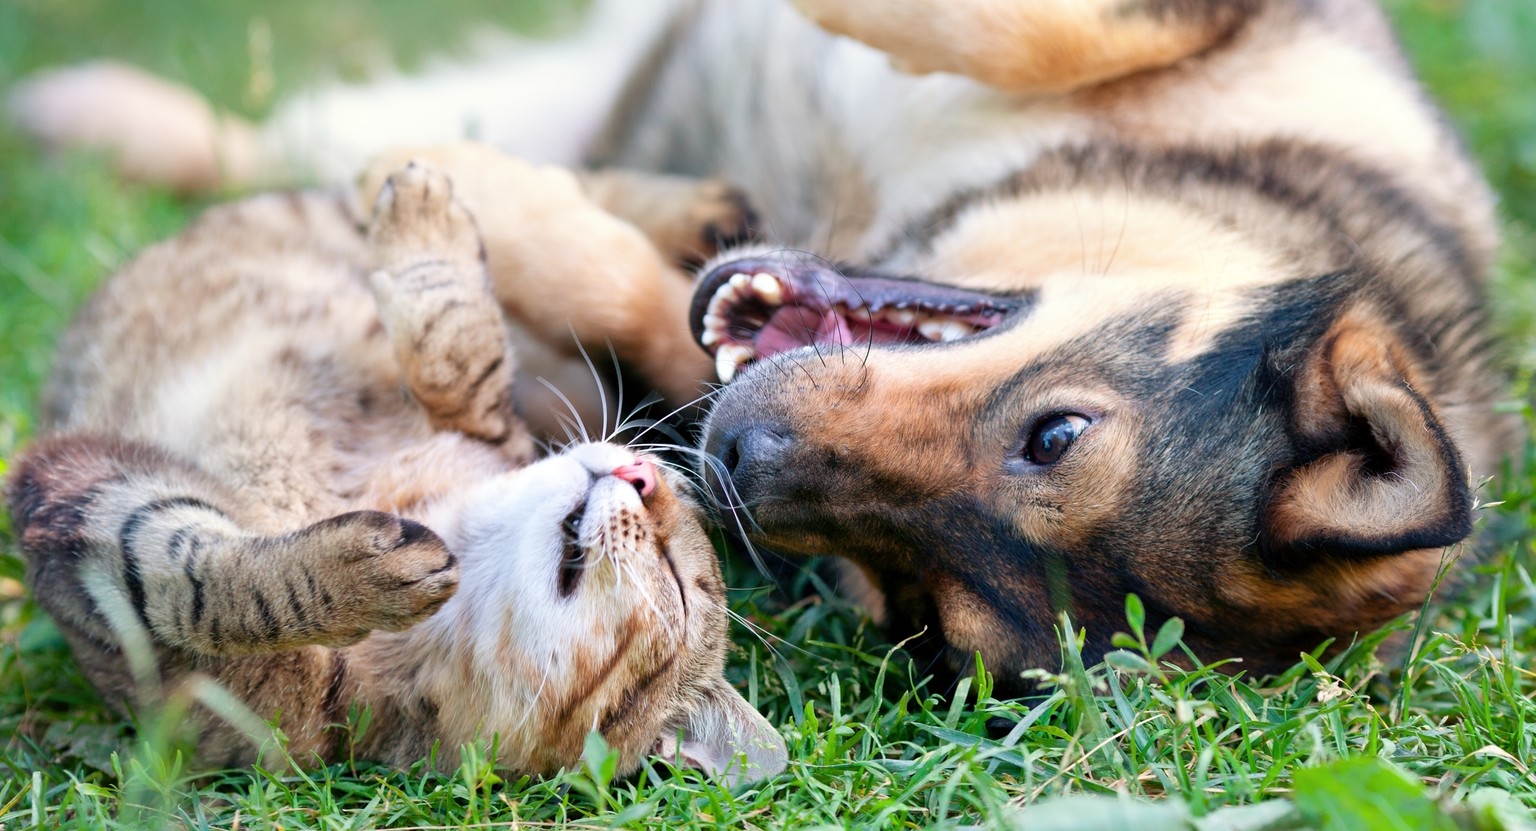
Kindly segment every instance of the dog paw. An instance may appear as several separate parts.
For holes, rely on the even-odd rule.
[[[19,129],[51,151],[86,150],[107,153],[122,177],[187,191],[202,191],[250,178],[255,161],[253,140],[248,127],[230,119],[221,119],[197,93],[129,65],[108,61],[97,61],[76,66],[44,70],[14,85],[6,102],[9,116]]]
[[[360,511],[331,518],[308,529],[317,555],[325,559],[314,570],[330,577],[333,588],[329,593],[337,603],[334,634],[341,643],[354,642],[374,630],[400,631],[424,620],[440,608],[457,590],[459,575],[457,560],[437,534],[418,522],[375,511]]]
[[[413,161],[388,176],[376,198],[368,235],[378,255],[380,267],[400,278],[408,277],[411,271],[425,264],[443,264],[465,273],[478,274],[484,259],[481,237],[473,216],[454,196],[452,181],[446,174],[426,163]]]
[[[687,264],[698,266],[721,251],[750,241],[756,233],[759,220],[744,191],[723,181],[709,180],[698,184],[696,199],[691,209],[689,218],[693,226],[699,229],[696,250],[683,251]]]

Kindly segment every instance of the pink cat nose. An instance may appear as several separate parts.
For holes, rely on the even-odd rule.
[[[635,462],[615,468],[611,474],[623,481],[630,483],[637,489],[642,497],[647,497],[656,490],[658,474],[655,465],[649,461],[637,458]]]

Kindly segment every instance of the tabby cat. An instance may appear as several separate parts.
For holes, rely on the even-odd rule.
[[[584,443],[535,461],[530,433],[513,409],[506,285],[493,284],[474,217],[438,167],[413,163],[387,177],[364,234],[352,194],[274,194],[212,209],[184,234],[147,250],[102,288],[64,337],[45,407],[43,436],[20,461],[9,484],[9,500],[36,599],[58,624],[90,680],[112,703],[144,703],[124,644],[149,643],[164,685],[211,677],[264,718],[276,718],[295,760],[321,764],[347,753],[402,766],[465,742],[495,736],[500,764],[545,773],[578,760],[588,731],[598,729],[629,771],[654,752],[738,779],[774,774],[785,765],[783,740],[723,677],[727,621],[720,569],[688,495],[655,463],[615,444]],[[216,766],[256,761],[260,751],[242,732],[199,710],[199,758]],[[574,197],[550,221],[579,227],[600,209]],[[371,710],[371,725],[358,736],[345,729],[352,707]],[[590,279],[590,274],[528,274],[549,281]],[[563,175],[520,169],[532,183]],[[466,200],[477,214],[505,208]]]

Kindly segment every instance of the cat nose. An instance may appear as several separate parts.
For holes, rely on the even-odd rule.
[[[615,477],[634,486],[643,498],[650,496],[656,490],[658,474],[654,463],[644,459],[637,458],[633,463],[617,467],[611,472]]]

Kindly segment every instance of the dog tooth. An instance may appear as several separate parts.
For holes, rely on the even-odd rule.
[[[728,283],[731,287],[739,291],[748,287],[751,283],[752,278],[748,275],[744,273],[736,273],[731,276]]]
[[[887,310],[882,313],[882,317],[885,321],[902,326],[910,326],[914,324],[917,318],[916,313],[908,309],[898,308]]]
[[[924,337],[931,341],[939,341],[943,335],[946,324],[942,320],[934,319],[926,319],[917,324],[917,331]]]
[[[783,301],[783,292],[779,280],[770,274],[760,273],[752,276],[750,283],[751,287],[760,298],[773,305],[780,305]]]
[[[728,322],[726,318],[722,316],[714,314],[705,314],[703,321],[705,328],[709,330],[723,330],[727,328]]]
[[[712,314],[723,317],[740,299],[735,291],[722,291],[716,293],[711,299],[707,311]]]
[[[716,372],[722,383],[729,383],[735,377],[740,366],[755,358],[755,352],[750,347],[740,344],[724,344],[716,351]]]
[[[872,319],[871,311],[866,306],[855,306],[847,309],[847,316],[850,318],[866,324],[870,323]]]
[[[712,347],[719,342],[720,336],[716,330],[712,329],[706,329],[701,333],[700,340],[703,346],[708,347]]]
[[[960,339],[968,336],[974,333],[974,329],[970,325],[960,321],[952,320],[945,323],[942,328],[940,341],[948,342]]]
[[[717,375],[721,383],[728,384],[732,381],[736,373],[737,365],[733,359],[729,357],[723,347],[716,355],[716,367]]]

